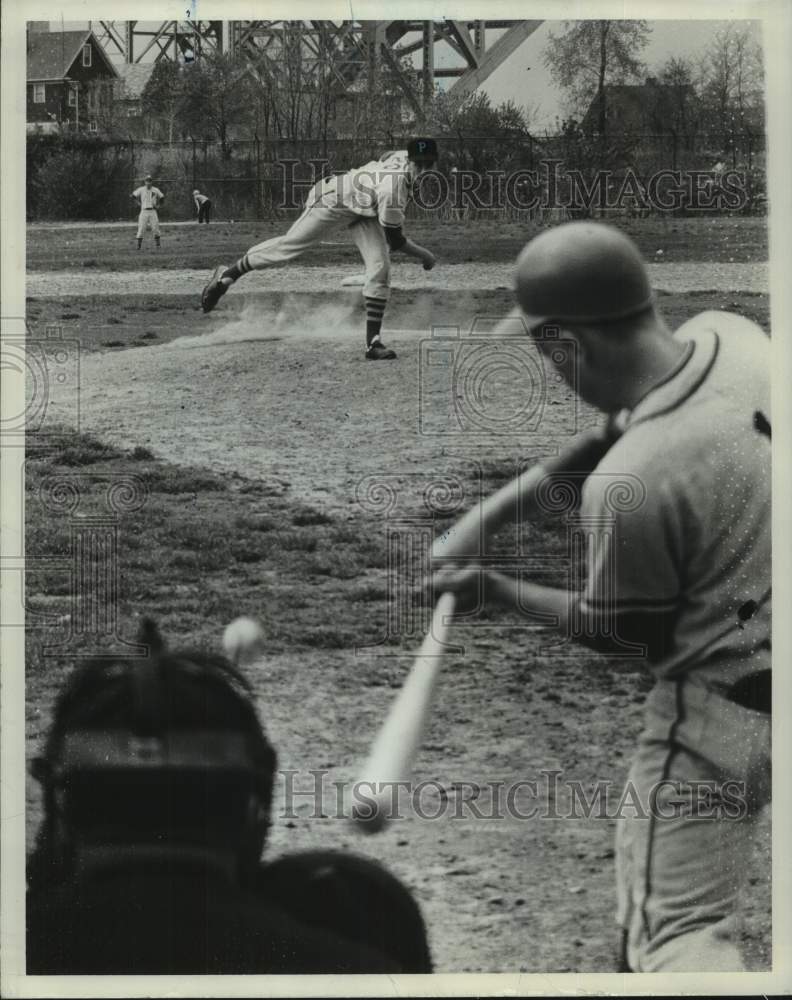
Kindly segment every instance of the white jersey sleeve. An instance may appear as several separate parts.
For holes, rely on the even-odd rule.
[[[400,151],[388,155],[381,161],[384,168],[376,186],[377,216],[382,226],[403,226],[406,208],[409,197],[408,159],[406,151]]]

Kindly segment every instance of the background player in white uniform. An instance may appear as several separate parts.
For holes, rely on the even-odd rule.
[[[204,223],[209,224],[210,220],[212,204],[211,200],[197,189],[193,191],[193,197],[197,212],[197,220],[198,224]]]
[[[645,728],[628,776],[645,814],[628,811],[619,820],[616,855],[619,922],[623,933],[623,968],[635,971],[732,971],[744,968],[737,945],[735,907],[757,813],[770,796],[771,454],[769,412],[769,339],[757,325],[739,316],[715,311],[698,315],[671,334],[653,302],[647,272],[633,243],[609,226],[582,222],[558,227],[532,240],[518,261],[517,296],[532,332],[550,323],[561,328],[577,347],[577,362],[563,362],[557,339],[535,339],[539,349],[582,398],[617,420],[621,432],[584,482],[581,523],[588,526],[588,572],[584,592],[557,590],[480,569],[447,569],[435,578],[435,591],[451,590],[471,600],[481,584],[485,599],[557,616],[562,632],[606,652],[625,652],[625,643],[643,648],[656,683],[646,701]],[[512,518],[520,481],[509,485]],[[485,537],[498,525],[483,517]],[[478,555],[454,550],[451,531],[448,555]]]
[[[147,175],[144,180],[144,185],[137,188],[131,196],[136,202],[140,209],[137,234],[137,248],[141,250],[143,234],[148,229],[152,230],[156,246],[160,247],[160,229],[157,209],[164,200],[164,193],[153,185],[151,175]]]
[[[380,339],[382,320],[390,293],[390,251],[400,250],[421,261],[427,270],[435,266],[435,258],[431,252],[407,239],[402,232],[406,207],[413,185],[423,171],[430,168],[437,159],[437,145],[432,139],[413,139],[406,150],[390,153],[357,169],[321,180],[311,190],[302,213],[285,234],[254,246],[232,267],[218,266],[202,293],[203,312],[210,312],[232,284],[249,271],[291,260],[319,244],[338,228],[347,226],[363,258],[366,270],[366,280],[363,290],[367,316],[366,357],[372,360],[389,360],[396,356]]]

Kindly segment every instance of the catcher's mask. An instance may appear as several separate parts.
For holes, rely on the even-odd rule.
[[[147,659],[111,659],[85,662],[75,671],[58,698],[44,754],[34,762],[33,774],[45,789],[46,822],[56,822],[73,846],[134,847],[140,857],[172,848],[232,851],[245,864],[258,861],[268,823],[276,756],[257,717],[248,683],[223,657],[200,653],[167,651],[154,624],[147,620],[142,624],[140,640],[150,648]]]

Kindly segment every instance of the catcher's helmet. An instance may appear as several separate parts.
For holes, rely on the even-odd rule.
[[[85,842],[169,846],[188,844],[260,853],[271,799],[276,756],[257,717],[250,688],[244,678],[220,656],[166,650],[154,624],[146,620],[142,626],[140,640],[149,646],[149,658],[87,661],[76,669],[58,698],[43,757],[35,761],[34,774],[44,785],[47,814],[57,814],[64,827]]]
[[[565,223],[542,233],[529,242],[518,257],[515,276],[515,293],[529,326],[535,328],[550,322],[584,323],[616,321],[635,315],[649,308],[653,300],[647,269],[636,246],[620,231],[606,224],[583,221]]]

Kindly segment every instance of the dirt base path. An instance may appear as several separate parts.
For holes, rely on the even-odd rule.
[[[194,290],[197,296],[209,276],[210,270],[178,270],[106,272],[92,268],[80,271],[28,272],[26,290],[28,297],[64,297],[89,294],[107,296],[123,294],[184,294]],[[658,290],[675,292],[704,291],[766,292],[768,288],[768,265],[763,262],[726,263],[712,262],[653,263],[649,265],[652,284]],[[494,289],[511,287],[512,263],[485,263],[438,266],[433,272],[426,272],[413,264],[395,264],[393,268],[393,288],[424,289]],[[332,291],[340,289],[342,281],[357,273],[357,269],[342,265],[313,266],[296,265],[252,273],[244,278],[246,292],[285,291]]]

